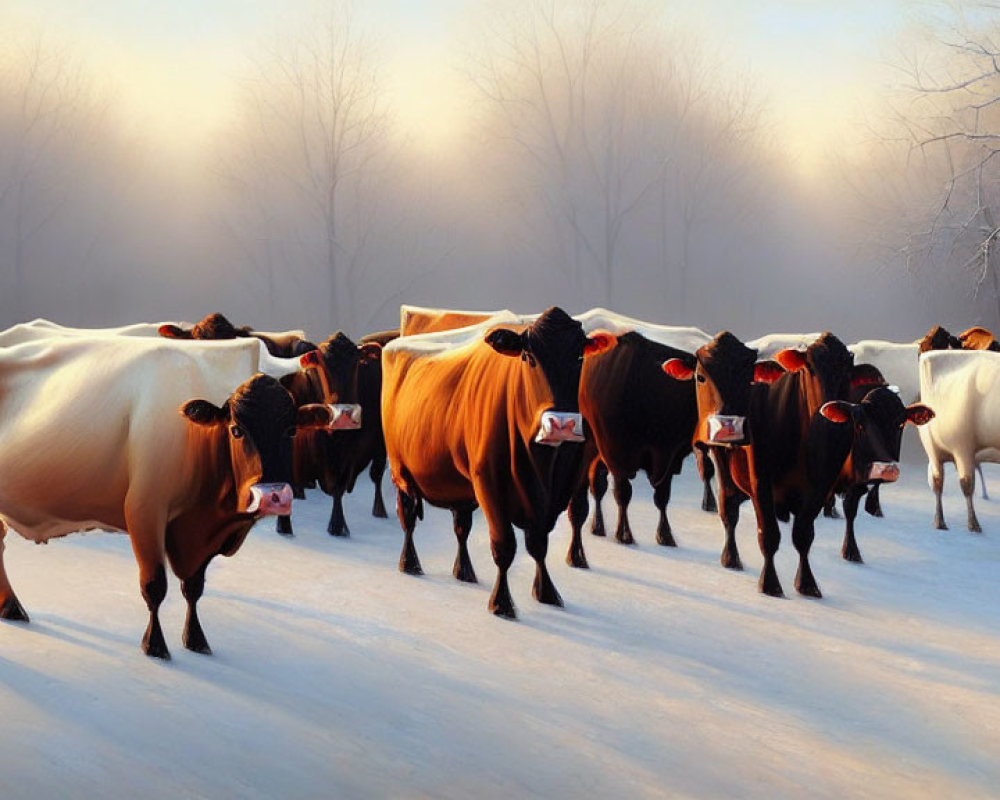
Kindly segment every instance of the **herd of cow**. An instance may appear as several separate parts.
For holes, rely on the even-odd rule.
[[[488,608],[497,615],[516,616],[507,581],[519,527],[536,566],[532,594],[541,603],[563,604],[545,565],[549,534],[565,509],[572,527],[567,563],[587,567],[581,532],[594,494],[593,534],[606,535],[600,503],[612,476],[618,516],[614,537],[625,544],[634,541],[628,517],[632,478],[646,471],[658,512],[657,543],[676,545],[667,515],[672,479],[693,451],[704,485],[703,509],[719,512],[725,530],[722,566],[742,569],[735,536],[740,504],[752,501],[764,563],[758,587],[769,596],[783,594],[773,561],[780,541],[778,522],[794,518],[791,539],[800,559],[794,586],[803,595],[822,596],[808,561],[816,517],[840,494],[845,515],[844,559],[862,561],[854,530],[859,503],[879,516],[878,486],[897,479],[902,430],[908,422],[919,426],[936,500],[935,526],[942,528],[943,463],[954,461],[967,505],[969,530],[980,530],[972,501],[978,462],[1000,459],[1000,418],[988,405],[1000,377],[1000,344],[982,327],[954,337],[937,326],[915,343],[864,341],[847,346],[832,333],[765,337],[744,343],[727,331],[712,337],[699,329],[649,324],[598,308],[573,317],[554,307],[539,315],[442,311],[403,306],[398,330],[370,334],[356,344],[340,332],[316,346],[300,331],[266,333],[236,327],[217,313],[192,326],[152,323],[86,331],[36,319],[0,333],[0,619],[28,621],[2,562],[7,527],[38,543],[82,529],[121,530],[129,534],[150,619],[141,644],[148,656],[170,657],[157,614],[167,590],[166,564],[177,574],[188,607],[182,643],[194,652],[211,652],[196,612],[211,558],[236,553],[257,518],[275,514],[278,532],[290,536],[292,499],[317,486],[333,498],[329,534],[349,535],[341,499],[366,468],[376,488],[372,514],[386,517],[380,482],[388,463],[397,492],[397,511],[404,534],[399,570],[421,574],[413,533],[425,502],[451,510],[458,547],[453,575],[461,581],[477,581],[466,545],[475,508],[484,512],[497,573]]]

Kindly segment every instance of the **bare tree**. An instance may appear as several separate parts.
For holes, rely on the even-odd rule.
[[[245,110],[241,144],[225,165],[224,176],[240,197],[241,209],[230,221],[248,256],[260,263],[273,290],[275,272],[296,263],[303,264],[300,291],[316,296],[311,261],[319,263],[328,285],[326,312],[317,311],[317,323],[326,327],[332,322],[349,332],[360,321],[356,309],[379,202],[378,186],[388,155],[389,116],[372,46],[357,32],[349,4],[337,3],[326,18],[314,19],[294,38],[271,43],[253,62],[252,76],[245,83]]]
[[[1000,234],[997,205],[1000,200],[1000,74],[1000,27],[997,3],[980,3],[955,7],[952,19],[934,30],[920,50],[907,56],[902,65],[906,78],[901,100],[895,104],[895,117],[907,146],[909,186],[911,190],[907,210],[901,213],[904,224],[903,236],[897,252],[912,270],[929,267],[957,274],[976,298],[987,302],[995,322],[1000,325],[1000,277],[996,251]]]
[[[15,296],[24,293],[28,277],[29,250],[66,212],[74,196],[79,196],[77,182],[87,163],[87,148],[98,140],[97,121],[105,109],[92,90],[80,63],[66,47],[49,44],[41,35],[8,40],[0,52],[0,246],[5,270],[9,271]],[[92,241],[79,250],[85,251]]]
[[[687,49],[667,35],[658,22],[643,6],[618,0],[533,0],[527,3],[497,5],[470,57],[469,75],[492,113],[486,118],[487,133],[500,148],[510,144],[511,158],[522,165],[523,180],[515,188],[540,241],[551,241],[554,231],[563,271],[580,296],[614,305],[619,295],[616,278],[628,270],[627,260],[643,249],[636,242],[650,237],[639,221],[658,226],[662,266],[676,273],[683,304],[690,237],[713,210],[713,197],[737,186],[737,173],[726,171],[751,151],[757,113],[748,94],[719,91],[709,80],[707,63],[699,73],[677,56]],[[539,231],[533,198],[543,210],[548,231]],[[677,258],[674,228],[686,239]]]

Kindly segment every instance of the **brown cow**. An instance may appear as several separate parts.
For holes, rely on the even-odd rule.
[[[149,656],[169,658],[157,613],[167,589],[165,561],[180,579],[188,610],[183,645],[197,652],[210,653],[197,613],[207,566],[216,555],[234,555],[259,515],[287,513],[291,504],[291,446],[296,427],[328,425],[331,415],[327,407],[314,405],[296,409],[288,392],[272,377],[258,374],[246,381],[248,365],[255,364],[259,346],[225,342],[180,346],[160,339],[93,338],[44,339],[5,349],[0,355],[0,549],[0,618],[27,621],[27,616],[11,586],[2,561],[2,540],[8,525],[30,541],[43,542],[81,529],[100,528],[128,532],[139,568],[140,587],[149,611],[149,622],[141,644]]]
[[[549,534],[583,474],[583,421],[577,410],[582,358],[615,346],[615,337],[602,332],[586,336],[580,324],[558,308],[550,308],[529,326],[480,328],[461,346],[450,333],[398,338],[384,347],[382,410],[384,432],[392,477],[397,489],[397,510],[405,535],[399,569],[415,575],[422,572],[413,542],[414,526],[423,509],[423,501],[452,510],[459,547],[453,574],[461,580],[476,581],[466,544],[475,507],[480,506],[489,525],[491,546],[498,571],[488,610],[511,619],[516,616],[506,577],[517,547],[513,526],[524,529],[527,549],[537,563],[532,596],[544,603],[562,605],[545,565]]]
[[[400,322],[399,335],[406,336],[434,332],[447,331],[479,324],[486,321],[497,314],[509,313],[511,312],[473,312],[435,309],[406,305],[402,305],[400,312]]]
[[[304,338],[303,331],[267,332],[258,332],[247,326],[236,327],[221,313],[216,312],[208,315],[189,329],[174,324],[165,324],[159,327],[159,334],[165,338],[180,339],[219,340],[253,337],[262,341],[271,355],[283,358],[290,358],[298,356],[315,349],[316,345]]]

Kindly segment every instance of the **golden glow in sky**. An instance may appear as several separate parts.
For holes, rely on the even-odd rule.
[[[221,131],[236,109],[239,82],[256,47],[297,12],[306,12],[311,4],[284,0],[175,0],[165,3],[114,0],[0,0],[0,21],[34,27],[71,44],[98,73],[97,84],[106,86],[126,104],[137,124],[165,147],[199,148]],[[809,173],[858,132],[857,112],[880,82],[871,76],[881,63],[880,45],[901,25],[906,4],[892,0],[881,2],[794,0],[747,3],[734,0],[705,0],[692,8],[679,2],[668,16],[736,70],[750,70],[770,104],[775,132],[802,172]],[[378,43],[397,120],[413,143],[436,149],[448,148],[466,131],[470,95],[456,69],[457,20],[469,19],[481,5],[475,0],[445,0],[406,3],[401,0],[368,0],[357,5],[359,25]]]

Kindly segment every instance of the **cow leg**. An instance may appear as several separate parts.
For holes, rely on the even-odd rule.
[[[491,551],[498,570],[495,584],[488,602],[488,610],[496,615],[511,619],[516,619],[516,612],[509,590],[507,574],[516,552],[516,540],[513,528],[507,523],[498,526],[490,525]]]
[[[933,523],[935,528],[939,530],[948,530],[943,514],[942,498],[944,481],[944,473],[942,463],[938,460],[930,458],[928,465],[928,481],[935,495],[935,513]]]
[[[563,607],[563,602],[551,579],[545,563],[548,545],[548,533],[529,529],[525,531],[525,547],[536,562],[536,572],[532,587],[532,596],[541,603]]]
[[[372,511],[372,516],[378,518],[387,518],[387,511],[384,503],[382,489],[382,479],[386,468],[387,460],[385,456],[381,455],[373,459],[369,471],[369,475],[374,487],[374,497]]]
[[[743,501],[743,496],[739,489],[732,480],[729,467],[729,453],[720,450],[714,457],[718,459],[717,469],[720,502],[718,509],[725,531],[725,541],[720,560],[723,567],[734,570],[742,570],[743,566],[738,551],[735,534],[739,515],[739,508]]]
[[[306,497],[304,488],[296,484],[293,488],[293,499],[305,499]]]
[[[181,581],[182,594],[187,602],[187,611],[182,640],[185,647],[194,652],[211,655],[212,651],[203,632],[197,612],[197,603],[204,591],[205,575],[209,561],[206,561],[193,575]]]
[[[476,583],[478,582],[469,554],[467,546],[467,541],[472,525],[473,506],[452,509],[454,531],[458,542],[458,550],[453,570],[454,577],[463,582]]]
[[[126,497],[125,512],[126,526],[135,558],[138,564],[140,589],[149,611],[149,621],[142,640],[142,649],[149,656],[169,660],[170,654],[164,639],[158,616],[158,610],[167,593],[167,581],[165,567],[165,520],[150,517],[141,507],[135,508]]]
[[[969,531],[978,533],[982,531],[974,509],[975,469],[974,464],[967,463],[964,458],[956,457],[956,467],[958,471],[960,488],[965,498],[967,506],[967,526]]]
[[[615,537],[616,541],[623,544],[635,544],[628,518],[628,508],[633,492],[629,477],[620,473],[614,476],[614,495],[618,508],[618,516]]]
[[[666,507],[670,500],[672,477],[668,474],[654,489],[654,503],[659,512],[659,518],[656,535],[656,542],[662,546],[677,547],[671,528],[666,512]]]
[[[417,518],[418,506],[417,498],[411,496],[401,490],[397,489],[397,514],[404,532],[404,541],[399,563],[399,570],[412,575],[422,575],[423,573],[414,545],[413,534]]]
[[[823,516],[827,518],[836,519],[840,516],[836,507],[836,495],[831,495],[824,505],[823,510]]]
[[[582,541],[582,529],[587,517],[589,509],[588,496],[588,487],[587,482],[582,482],[571,499],[568,509],[568,516],[571,527],[571,540],[565,561],[571,566],[577,568],[589,568]]]
[[[590,485],[594,498],[595,508],[591,531],[592,535],[602,537],[606,536],[606,531],[601,502],[608,488],[608,470],[603,461],[597,460],[591,468]]]
[[[712,459],[704,447],[697,445],[693,449],[699,474],[703,483],[703,496],[701,506],[703,511],[715,513],[718,509],[711,483],[716,471]]]
[[[343,537],[350,537],[350,531],[345,518],[343,509],[342,492],[338,490],[333,493],[331,514],[327,528],[328,533],[332,536]]]
[[[276,518],[276,532],[284,536],[293,536],[293,528],[290,515],[278,515]]]
[[[792,533],[793,544],[799,554],[799,564],[795,579],[795,588],[800,594],[818,598],[822,596],[811,569],[808,557],[815,536],[814,527],[814,521],[820,509],[807,503],[801,511],[795,515]]]
[[[850,486],[845,494],[843,504],[845,520],[845,534],[842,546],[842,557],[846,560],[856,563],[864,563],[855,539],[855,522],[861,496],[865,494],[865,486]]]
[[[9,582],[4,563],[3,554],[5,547],[4,542],[8,529],[5,523],[0,519],[0,618],[12,621],[28,622],[29,618],[17,598]]]
[[[876,483],[869,491],[866,498],[864,507],[866,512],[870,515],[879,518],[884,517],[880,503],[880,484]]]
[[[989,498],[981,464],[976,464],[976,470],[978,474],[981,488],[981,496],[983,500],[989,500]]]

